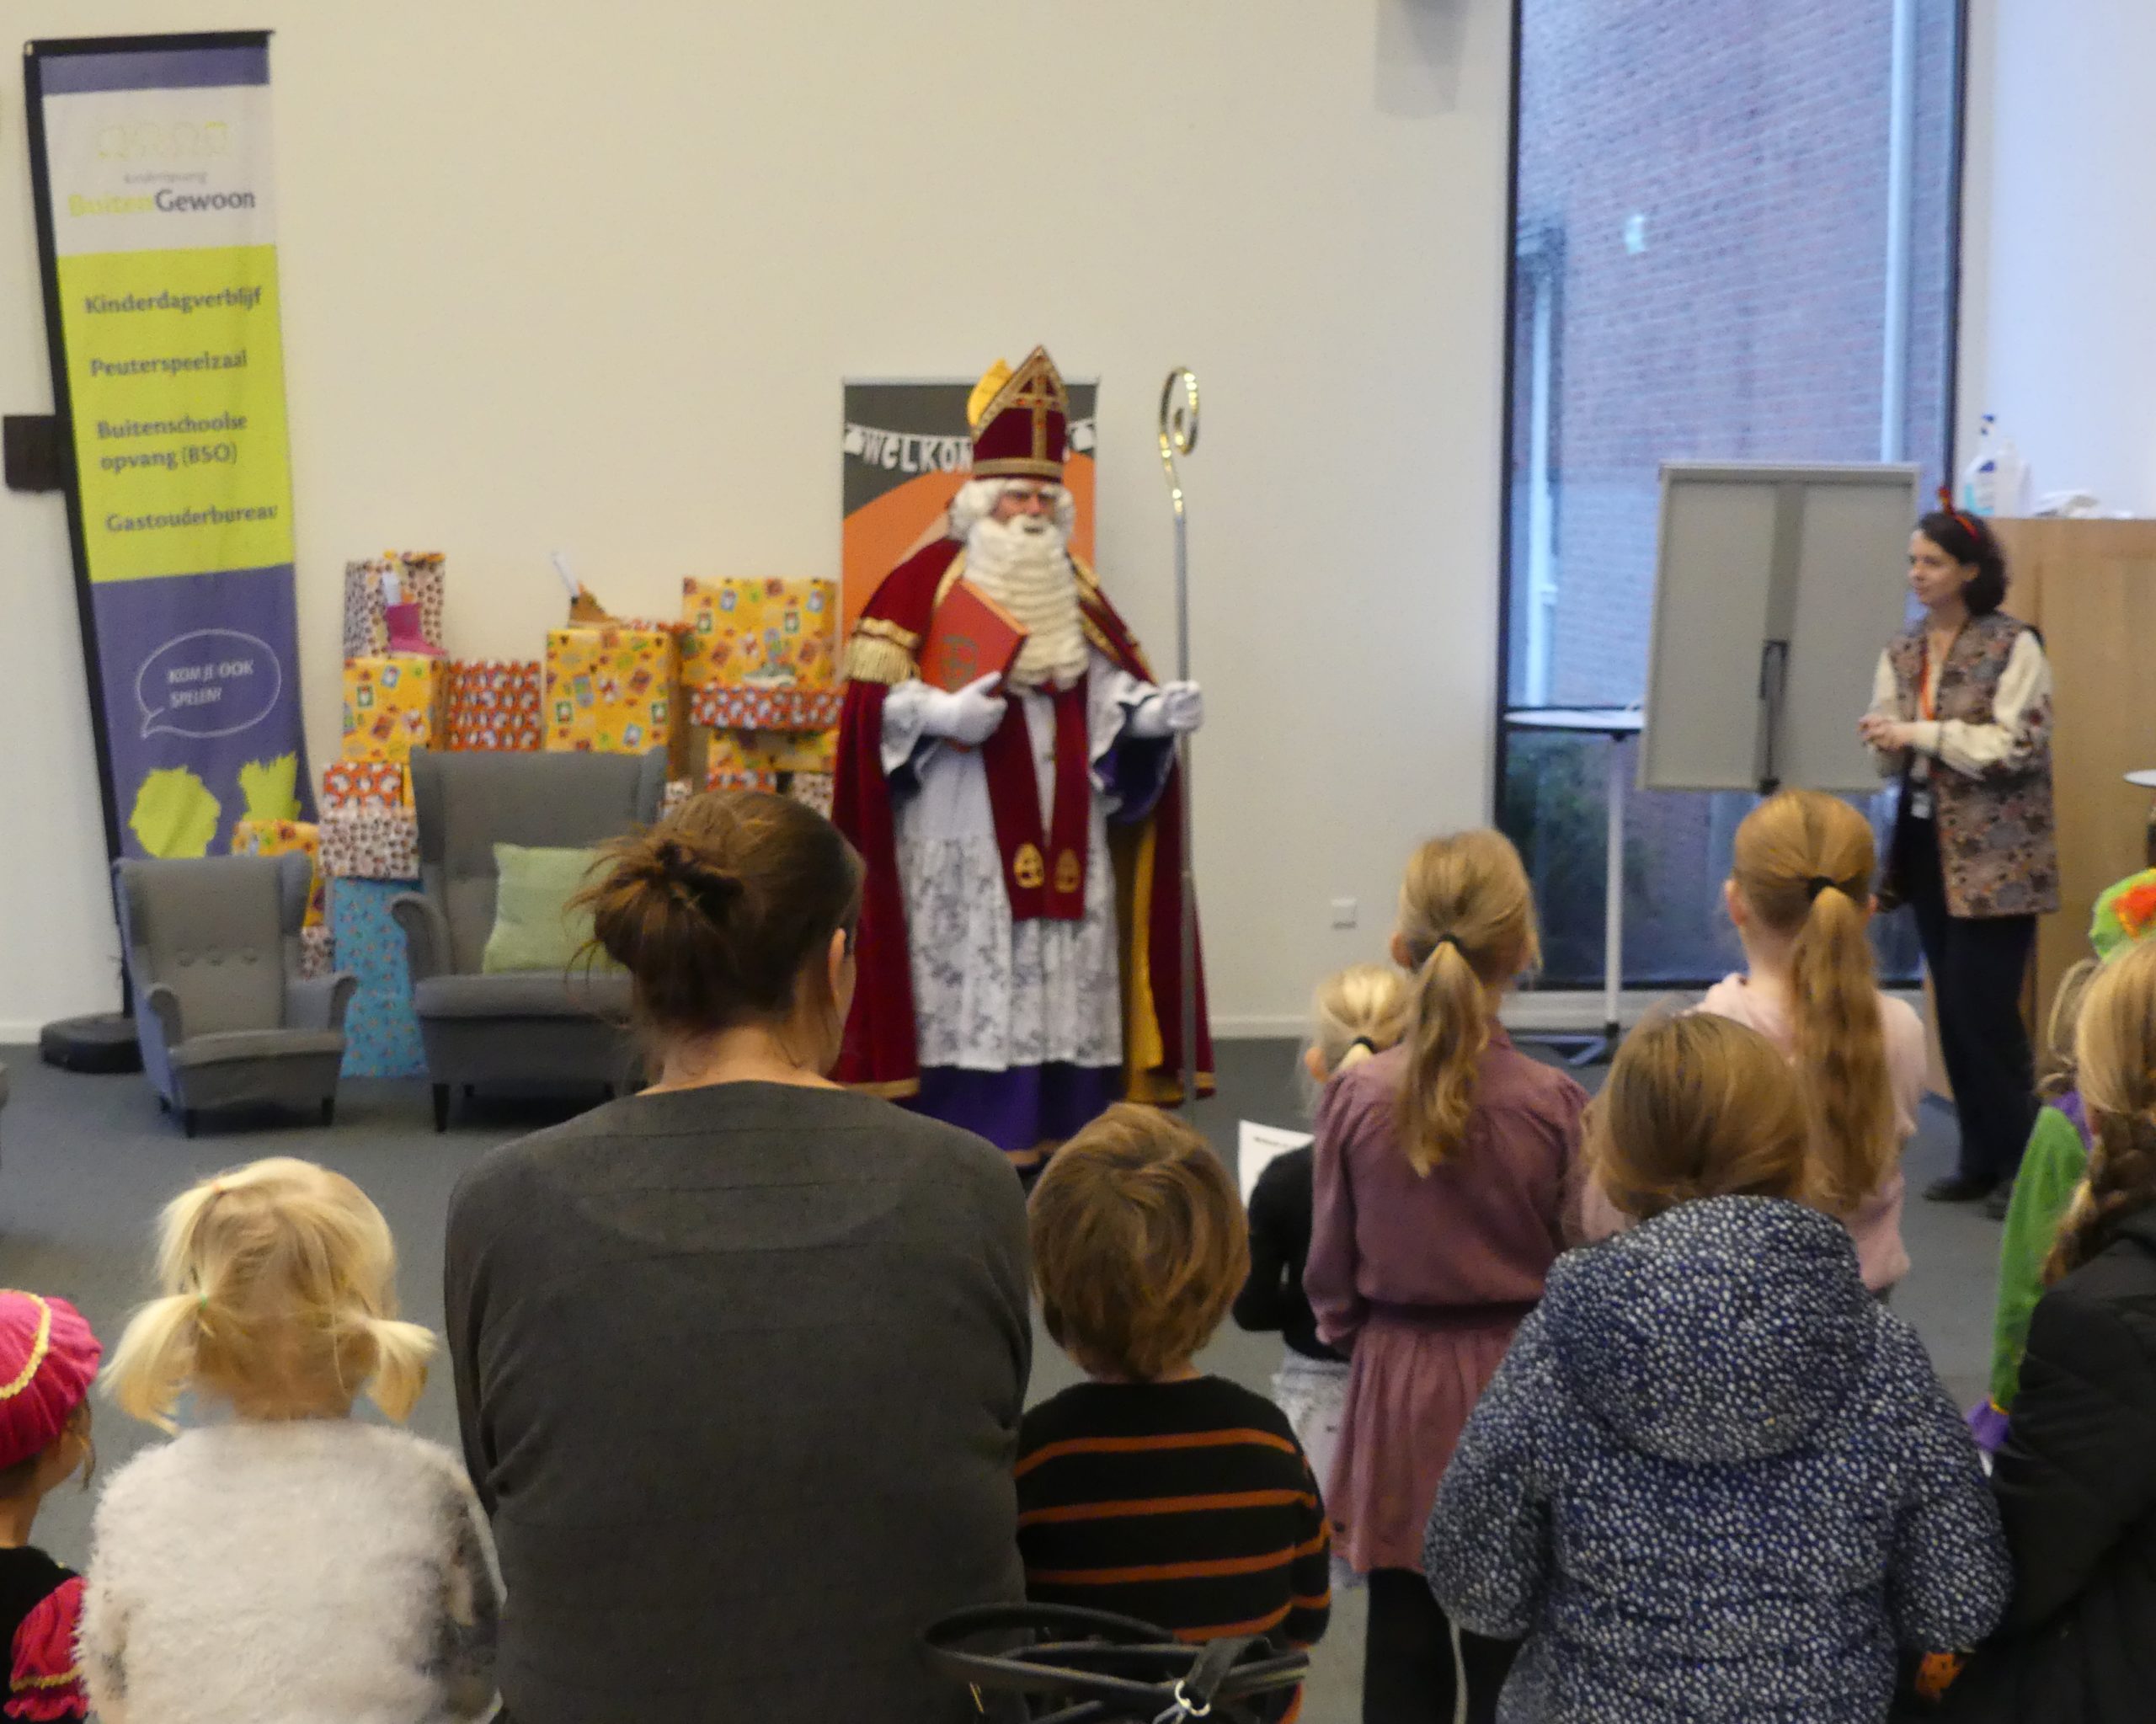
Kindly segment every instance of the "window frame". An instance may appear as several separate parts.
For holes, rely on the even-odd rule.
[[[1516,599],[1513,513],[1516,501],[1514,466],[1523,279],[1530,265],[1545,269],[1553,248],[1545,237],[1523,248],[1519,232],[1521,120],[1525,0],[1512,0],[1504,243],[1506,275],[1501,336],[1503,355],[1500,418],[1497,621],[1492,774],[1488,784],[1487,815],[1492,828],[1501,830],[1512,734],[1505,713],[1517,703],[1509,697]],[[1959,426],[1972,0],[1954,0],[1954,101],[1947,185],[1947,292],[1945,376],[1945,472],[1954,473]],[[1628,972],[1619,978],[1620,990],[1641,985],[1662,992],[1710,987],[1720,976],[1637,980]],[[1550,417],[1561,417],[1561,355],[1552,365]],[[1598,979],[1556,984],[1551,992],[1595,990],[1604,985]],[[1561,325],[1561,298],[1554,314]]]

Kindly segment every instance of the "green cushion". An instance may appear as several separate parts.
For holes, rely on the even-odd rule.
[[[496,843],[493,847],[498,876],[495,921],[482,955],[482,971],[487,974],[566,969],[583,953],[592,936],[592,915],[588,908],[569,909],[568,900],[584,884],[600,853],[590,848],[545,848]],[[602,967],[611,967],[601,953],[595,961]]]

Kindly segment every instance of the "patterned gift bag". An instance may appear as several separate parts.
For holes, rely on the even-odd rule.
[[[445,567],[441,552],[388,552],[380,558],[348,562],[345,573],[343,657],[351,659],[382,656],[387,649],[382,575],[393,570],[400,579],[405,600],[419,605],[422,633],[431,645],[442,648]]]

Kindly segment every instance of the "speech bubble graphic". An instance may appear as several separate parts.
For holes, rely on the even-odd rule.
[[[135,695],[144,718],[141,734],[145,739],[159,733],[202,739],[235,735],[260,723],[274,710],[282,689],[282,667],[273,649],[260,638],[235,630],[203,628],[168,640],[147,658],[138,672]]]

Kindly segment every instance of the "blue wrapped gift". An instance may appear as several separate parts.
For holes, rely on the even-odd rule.
[[[426,1069],[423,1044],[414,1008],[405,938],[388,908],[394,897],[415,889],[416,882],[334,878],[328,881],[328,917],[339,968],[357,976],[359,985],[345,1019],[346,1050],[341,1071],[347,1077],[405,1077],[423,1075]]]

